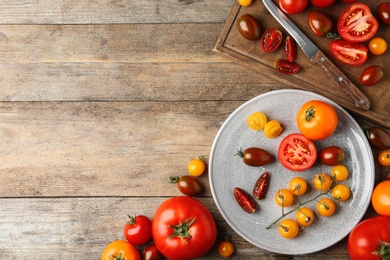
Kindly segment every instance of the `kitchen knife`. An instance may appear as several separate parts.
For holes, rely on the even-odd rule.
[[[313,62],[319,65],[326,73],[333,82],[341,88],[345,94],[349,96],[354,102],[356,106],[367,111],[370,107],[370,103],[368,99],[346,76],[326,57],[322,51],[318,49],[315,45],[271,0],[262,0],[268,10],[274,17],[296,41],[303,51],[309,58]]]

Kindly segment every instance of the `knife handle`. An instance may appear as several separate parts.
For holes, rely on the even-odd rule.
[[[319,65],[327,73],[328,77],[332,79],[334,83],[340,87],[344,93],[350,97],[354,102],[356,106],[364,110],[368,110],[370,107],[370,103],[367,97],[347,78],[324,54],[321,50],[318,50],[314,56],[313,56],[312,60]]]

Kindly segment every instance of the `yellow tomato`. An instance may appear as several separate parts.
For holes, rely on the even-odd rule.
[[[304,207],[303,208],[299,208],[296,213],[296,219],[299,224],[306,227],[311,225],[313,222],[315,217],[313,212],[310,208]]]
[[[388,151],[383,151],[379,153],[378,158],[378,162],[383,166],[390,166],[390,150]]]
[[[281,189],[277,191],[275,195],[275,200],[278,205],[283,207],[287,207],[292,205],[294,200],[294,196],[292,192],[290,190],[286,189]]]
[[[332,200],[328,198],[321,198],[317,203],[317,210],[320,215],[325,216],[330,216],[335,212],[336,206],[335,202]]]
[[[232,243],[228,241],[221,241],[218,247],[218,251],[221,256],[226,258],[231,256],[232,255],[234,251],[234,247]]]
[[[205,170],[205,164],[202,160],[203,156],[200,156],[190,161],[188,165],[188,172],[193,176],[199,176],[203,174]]]
[[[332,178],[327,174],[323,173],[321,174],[317,174],[314,178],[314,182],[313,180],[314,186],[317,190],[323,191],[327,191],[330,189],[333,182]]]
[[[283,130],[282,126],[280,124],[277,120],[270,120],[270,121],[266,123],[264,127],[264,131],[265,135],[269,138],[274,138],[280,135],[280,134]]]
[[[238,0],[239,4],[241,4],[243,6],[249,6],[252,2],[252,0]]]
[[[290,180],[289,187],[290,190],[293,194],[298,196],[301,195],[305,194],[305,193],[307,189],[307,184],[306,180],[300,177],[295,177]]]
[[[248,117],[247,122],[248,126],[252,129],[255,130],[259,130],[263,129],[267,122],[267,118],[265,114],[261,112],[255,112]]]
[[[290,219],[285,219],[280,222],[278,226],[279,233],[284,237],[289,239],[293,238],[297,236],[299,232],[299,227],[297,223],[294,220]]]
[[[350,196],[350,190],[347,185],[341,184],[337,184],[332,190],[332,196],[337,200],[342,201],[346,201]]]
[[[381,55],[385,53],[387,49],[387,45],[386,41],[382,38],[378,37],[374,38],[369,42],[369,49],[372,54],[377,55]]]
[[[348,178],[349,173],[348,168],[343,165],[337,165],[332,168],[331,173],[332,177],[337,181],[343,181]]]

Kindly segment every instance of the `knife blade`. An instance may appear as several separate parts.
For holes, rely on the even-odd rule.
[[[341,72],[312,41],[283,13],[271,0],[262,0],[265,6],[268,10],[273,16],[284,28],[294,39],[303,51],[309,58],[313,62],[319,65],[326,73],[331,80],[347,95],[354,101],[356,107],[366,110],[370,109],[370,104],[369,100],[360,90],[360,89],[351,82],[344,73]]]

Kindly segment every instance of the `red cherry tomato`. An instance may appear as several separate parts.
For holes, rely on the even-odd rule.
[[[349,65],[355,66],[359,66],[365,63],[367,59],[368,55],[368,50],[366,46],[364,44],[360,43],[355,43],[349,42],[345,40],[335,40],[330,43],[330,50],[332,55],[339,61]]]
[[[275,51],[280,45],[282,42],[282,32],[273,28],[269,28],[263,33],[260,41],[260,45],[264,52],[268,52],[267,53]]]
[[[362,73],[360,79],[360,83],[363,85],[367,86],[371,86],[377,83],[383,78],[384,74],[382,68],[376,65],[372,65],[372,66],[366,68]]]
[[[288,14],[296,14],[300,13],[305,10],[308,5],[308,0],[279,0],[279,6],[282,11]]]
[[[316,35],[322,37],[322,36],[326,36],[328,32],[330,32],[333,28],[333,22],[329,16],[324,13],[320,11],[315,10],[311,10],[308,15],[308,22],[311,29]]]
[[[301,67],[297,64],[293,62],[287,61],[289,60],[280,59],[276,61],[275,60],[274,65],[275,69],[279,72],[285,74],[294,74],[300,71]]]
[[[152,230],[151,225],[152,225],[151,221],[148,217],[141,215],[139,215],[134,217],[132,216],[128,216],[129,220],[126,224],[124,228],[124,236],[128,242],[129,242],[134,245],[143,245],[150,241],[152,237]]]
[[[289,36],[287,36],[285,40],[284,52],[285,52],[286,59],[290,62],[294,62],[296,58],[297,53],[297,49],[296,44],[293,38]]]
[[[348,41],[353,42],[363,42],[368,40],[372,38],[376,34],[378,27],[378,23],[376,19],[372,14],[370,8],[366,5],[362,3],[354,3],[346,8],[339,17],[337,28],[339,33],[342,38]]]
[[[379,4],[378,9],[378,15],[381,21],[385,24],[390,26],[390,2],[386,2]]]
[[[335,0],[310,0],[310,2],[313,6],[321,8],[325,8],[330,6],[334,4]]]

